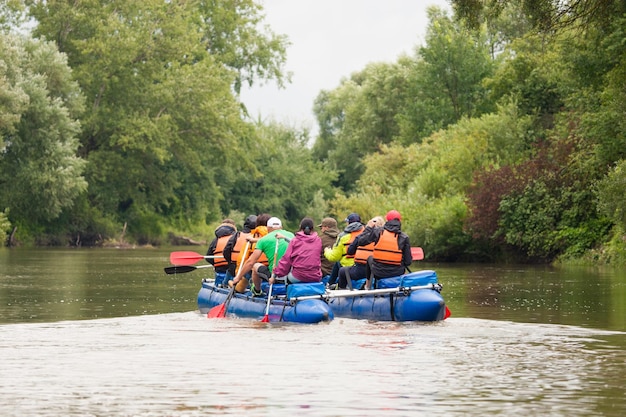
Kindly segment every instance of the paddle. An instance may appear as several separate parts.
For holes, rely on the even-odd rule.
[[[210,268],[214,266],[212,265],[202,265],[200,266],[177,266],[165,267],[164,270],[166,274],[172,274],[185,273],[193,271],[197,269],[204,268]]]
[[[265,314],[261,322],[265,322],[265,323],[269,322],[269,310],[271,301],[271,297],[273,285],[273,282],[275,278],[273,271],[270,280],[271,281],[268,294],[268,300],[267,302]],[[277,262],[277,258],[279,243],[278,237],[276,237],[275,249],[273,263],[273,270],[276,268]],[[288,241],[290,240],[284,239]]]
[[[190,251],[179,251],[177,252],[172,252],[170,255],[170,263],[174,265],[191,265],[203,259],[207,259],[222,258],[222,255],[216,255],[212,256],[202,255],[198,253]]]
[[[423,260],[424,259],[424,255],[423,250],[421,247],[411,247],[411,254],[413,261],[419,260]]]
[[[207,314],[207,318],[224,318],[226,313],[227,306],[234,294],[235,290],[235,285],[230,290],[225,302],[210,309]]]
[[[226,314],[227,307],[230,301],[234,294],[236,286],[234,284],[230,290],[225,302],[210,309],[207,314],[207,318],[224,318]],[[246,258],[250,244],[249,240],[246,244],[243,255],[237,274],[238,275],[241,271],[246,260]]]
[[[273,283],[274,282],[270,283],[268,294],[268,299],[266,307],[265,314],[262,320],[260,321],[265,323],[269,322],[269,311],[272,293]]]

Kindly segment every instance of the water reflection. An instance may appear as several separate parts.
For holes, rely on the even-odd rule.
[[[610,271],[577,267],[557,268],[546,266],[522,266],[518,267],[471,265],[428,265],[439,273],[440,280],[445,284],[444,291],[446,300],[456,314],[463,316],[507,320],[536,323],[558,323],[619,330],[626,330],[626,272],[615,270]]]

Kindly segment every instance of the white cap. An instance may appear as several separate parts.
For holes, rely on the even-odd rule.
[[[277,228],[281,228],[282,227],[282,223],[280,219],[276,217],[271,217],[267,222],[267,227]]]

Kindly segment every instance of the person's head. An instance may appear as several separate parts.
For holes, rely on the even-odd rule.
[[[244,224],[244,229],[248,229],[251,230],[255,228],[257,224],[257,216],[255,215],[250,215],[245,219]]]
[[[382,216],[377,216],[373,218],[367,223],[367,226],[372,227],[380,227],[384,226],[385,221]]]
[[[267,221],[267,225],[268,231],[277,230],[282,228],[282,223],[280,219],[276,217],[272,217]]]
[[[307,235],[309,235],[313,232],[314,228],[314,223],[312,219],[310,218],[306,217],[302,219],[300,223],[299,230],[302,231]]]
[[[350,224],[356,222],[361,222],[361,220],[360,216],[356,213],[350,213],[345,220],[348,224]]]
[[[229,218],[227,218],[222,220],[222,224],[226,224],[234,226],[236,225],[234,220]]]
[[[395,210],[390,210],[386,215],[386,219],[387,221],[396,220],[401,221],[401,216],[399,212]]]
[[[256,226],[267,226],[267,222],[271,217],[270,215],[266,213],[262,213],[262,214],[257,215]]]
[[[322,220],[322,221],[318,226],[321,230],[323,232],[330,229],[332,230],[336,230],[338,226],[337,221],[333,218],[327,217]]]

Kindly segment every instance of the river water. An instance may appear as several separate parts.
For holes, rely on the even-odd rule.
[[[202,278],[212,275],[208,268],[185,274],[164,275],[170,251],[190,248],[131,249],[127,250],[101,249],[0,250],[0,416],[189,416],[224,415],[279,416],[473,416],[498,415],[557,416],[623,416],[626,412],[626,274],[622,271],[593,268],[561,268],[521,266],[414,264],[412,269],[435,269],[453,317],[439,323],[388,323],[341,319],[316,325],[264,323],[248,319],[208,319],[196,310],[196,297]]]

